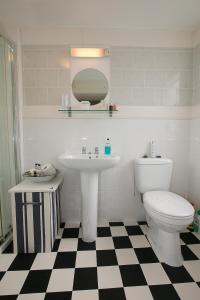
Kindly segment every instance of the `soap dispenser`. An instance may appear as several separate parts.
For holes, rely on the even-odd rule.
[[[111,153],[111,147],[110,140],[111,139],[107,138],[106,143],[104,149],[104,154],[106,155],[110,155]]]

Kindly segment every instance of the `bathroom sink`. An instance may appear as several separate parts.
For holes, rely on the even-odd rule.
[[[82,238],[84,242],[93,242],[96,240],[97,232],[97,226],[98,204],[98,195],[99,173],[106,169],[111,168],[118,164],[120,160],[120,156],[116,155],[82,154],[63,154],[58,158],[61,163],[67,168],[79,170],[80,174],[81,184],[82,206],[81,204],[82,212],[82,216],[81,220],[82,228],[81,226],[82,234]]]
[[[84,170],[87,171],[102,171],[100,170],[111,168],[115,166],[120,160],[120,156],[116,155],[106,155],[86,154],[64,154],[60,156],[59,155],[59,159],[62,164],[69,168],[71,168],[82,171]]]

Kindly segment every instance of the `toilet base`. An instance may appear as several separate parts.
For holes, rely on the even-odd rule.
[[[178,267],[182,265],[183,259],[181,251],[180,238],[179,232],[167,232],[160,228],[159,229],[155,223],[154,225],[152,220],[146,220],[148,221],[149,229],[147,235],[147,237],[155,253],[160,261],[165,263],[171,266]],[[149,219],[151,218],[146,218]]]

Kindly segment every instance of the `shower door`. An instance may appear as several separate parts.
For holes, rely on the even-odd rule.
[[[14,51],[7,41],[2,37],[0,35],[0,243],[9,232],[11,228],[11,219],[10,198],[8,194],[9,188],[15,184],[16,172],[15,149],[15,139],[14,116],[14,110],[15,106],[14,104],[13,71],[13,63]]]

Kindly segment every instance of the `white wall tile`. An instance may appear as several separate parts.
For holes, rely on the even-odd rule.
[[[48,105],[55,105],[60,106],[62,105],[61,98],[62,100],[62,95],[66,94],[70,94],[68,93],[70,92],[68,88],[61,88],[57,87],[59,88],[48,88],[47,91],[47,101]]]
[[[24,94],[23,96],[24,100],[24,104],[27,105],[33,105],[33,102],[36,105],[46,105],[47,103],[47,88],[32,88],[28,87],[30,88],[24,88]]]
[[[25,48],[23,52],[23,67],[26,68],[43,68],[47,67],[47,51],[43,50],[35,49],[27,49]]]
[[[188,176],[189,128],[189,121],[183,120],[167,120],[105,119],[24,119],[24,140],[25,168],[28,169],[37,161],[42,163],[49,161],[64,174],[64,183],[62,191],[62,215],[63,221],[74,222],[80,220],[81,204],[80,177],[78,171],[67,169],[60,164],[57,157],[64,152],[81,152],[81,137],[88,135],[88,150],[93,151],[95,146],[97,145],[103,149],[106,138],[110,136],[113,153],[120,153],[121,159],[120,164],[114,168],[103,172],[100,179],[99,198],[99,219],[104,220],[119,220],[144,219],[144,210],[138,194],[134,195],[134,175],[133,160],[137,157],[139,157],[146,153],[149,140],[154,139],[156,144],[156,153],[173,159],[174,163],[174,168],[172,184],[172,191],[176,192],[184,196],[188,193]]]

